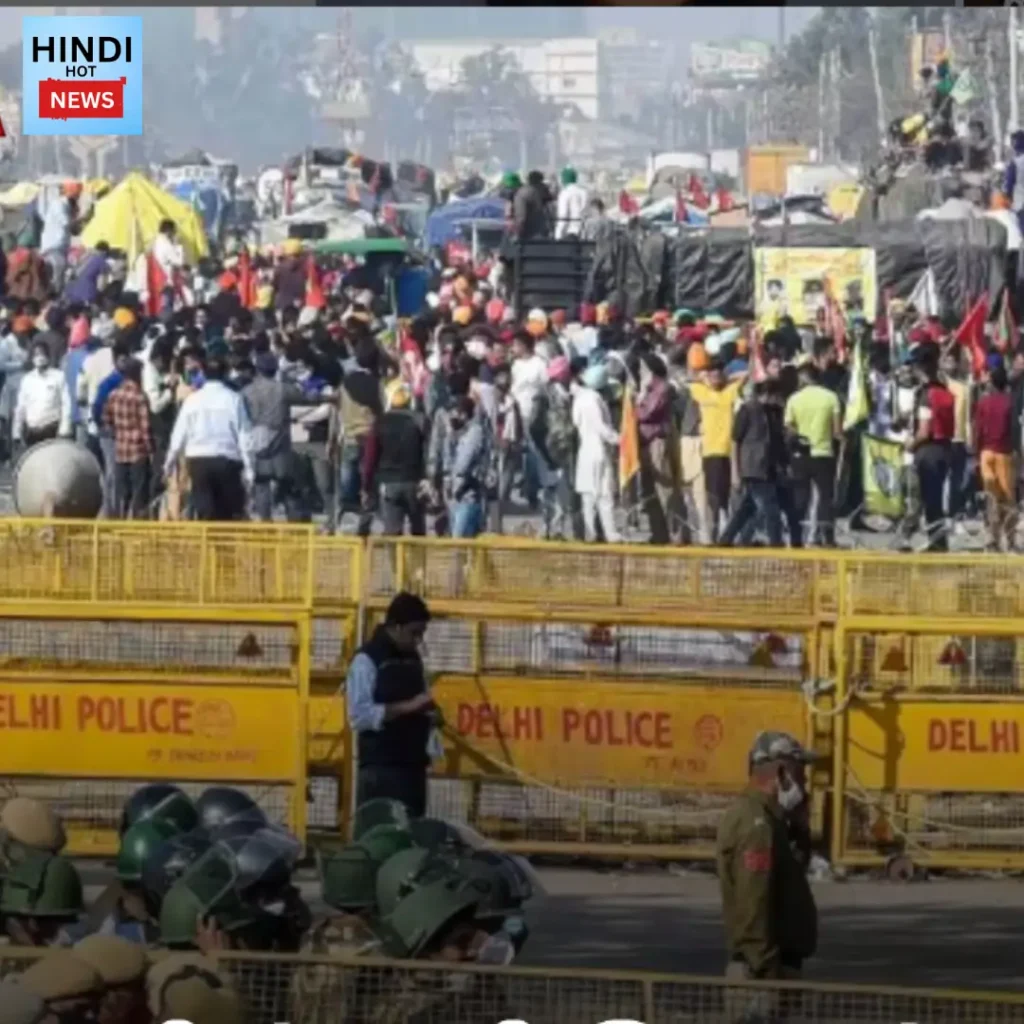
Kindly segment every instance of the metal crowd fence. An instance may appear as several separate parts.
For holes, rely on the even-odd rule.
[[[934,867],[1024,868],[1024,783],[1015,767],[1024,731],[1024,559],[957,555],[680,548],[545,542],[505,536],[473,540],[327,537],[298,525],[8,520],[0,521],[0,728],[6,732],[0,769],[7,791],[49,793],[67,811],[80,851],[106,851],[120,794],[136,780],[154,777],[245,785],[295,829],[345,830],[352,798],[351,743],[341,697],[346,664],[399,588],[421,593],[435,615],[425,654],[446,718],[446,757],[435,766],[431,806],[523,851],[671,858],[709,857],[718,814],[743,783],[745,745],[769,724],[796,732],[822,756],[813,778],[815,827],[839,863],[880,865],[900,856]],[[277,749],[294,721],[295,744]]]
[[[645,1024],[732,1024],[739,1020],[782,1020],[794,1024],[1024,1024],[1024,993],[996,991],[969,991],[845,985],[809,982],[737,982],[715,977],[569,968],[456,966],[439,962],[217,951],[210,959],[243,999],[244,1019],[252,1024],[333,1024],[339,1020],[395,1024],[413,1021],[452,1024],[496,1024],[512,1020],[538,1024],[600,1024],[611,1021]],[[0,977],[14,977],[47,951],[6,946],[0,957]],[[154,950],[153,961],[167,954]]]

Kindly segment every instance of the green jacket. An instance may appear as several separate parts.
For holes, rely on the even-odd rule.
[[[716,845],[717,866],[722,895],[724,924],[730,958],[746,961],[755,977],[779,978],[781,965],[796,966],[815,952],[817,937],[817,910],[804,868],[791,846],[787,824],[783,812],[774,800],[750,788],[731,805],[720,823]]]

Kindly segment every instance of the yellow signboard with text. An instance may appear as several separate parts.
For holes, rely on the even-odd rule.
[[[444,675],[434,681],[433,691],[447,723],[446,761],[434,767],[440,775],[467,776],[500,773],[499,765],[511,765],[525,776],[550,784],[576,785],[595,784],[618,787],[687,788],[734,791],[746,784],[748,752],[756,735],[764,729],[779,729],[804,738],[808,728],[802,695],[795,691],[631,682],[627,683],[491,677],[480,679]]]
[[[302,776],[302,744],[299,696],[294,690],[265,687],[136,685],[132,684],[0,683],[0,775],[78,778],[142,778],[208,781],[292,781]]]
[[[845,313],[852,308],[859,308],[869,320],[873,321],[877,303],[876,263],[874,250],[869,248],[846,248],[760,247],[755,249],[755,308],[759,322],[766,323],[788,314],[798,326],[815,326],[820,311],[824,310],[828,288]]]
[[[848,715],[848,765],[855,783],[869,791],[940,792],[1002,792],[1019,790],[1021,775],[1021,745],[1024,738],[1024,702],[991,703],[928,700],[924,702],[883,700],[853,704]]]

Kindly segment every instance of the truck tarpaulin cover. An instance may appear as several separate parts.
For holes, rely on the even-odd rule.
[[[461,225],[475,220],[498,222],[504,221],[506,206],[504,200],[494,197],[483,197],[477,199],[461,200],[448,203],[435,209],[427,220],[425,230],[425,242],[429,248],[440,247],[461,237]]]
[[[681,236],[674,242],[669,263],[673,269],[675,306],[703,310],[713,310],[731,318],[746,318],[754,315],[754,262],[750,236],[745,229],[717,229],[699,234]]]

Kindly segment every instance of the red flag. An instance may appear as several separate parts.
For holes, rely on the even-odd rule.
[[[688,218],[687,213],[687,208],[681,190],[677,190],[676,196],[675,213],[675,221],[678,223],[687,223]]]
[[[239,257],[238,272],[238,290],[243,306],[248,309],[256,308],[257,286],[256,275],[252,267],[248,250],[243,249]]]
[[[970,352],[972,365],[972,372],[975,377],[980,376],[984,369],[985,363],[985,355],[984,330],[988,314],[988,294],[983,294],[971,308],[954,335],[954,339],[957,343],[967,346]]]
[[[703,184],[696,174],[690,174],[688,189],[690,193],[692,202],[699,210],[707,210],[710,206],[710,198],[704,188]]]
[[[316,265],[314,255],[310,252],[307,257],[307,281],[305,294],[304,305],[316,309],[323,309],[326,305],[326,301],[320,281],[319,271]]]
[[[719,213],[724,213],[732,211],[735,207],[735,203],[732,194],[726,189],[721,187],[716,190],[717,209]]]
[[[618,203],[620,212],[629,216],[635,216],[639,211],[639,206],[635,199],[624,189],[620,191]]]

